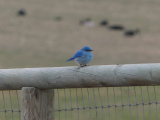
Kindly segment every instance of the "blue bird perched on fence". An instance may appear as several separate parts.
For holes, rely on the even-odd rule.
[[[90,52],[93,51],[89,46],[86,46],[84,47],[75,53],[73,57],[67,60],[68,61],[74,60],[79,66],[80,64],[80,67],[83,67],[87,65],[87,63],[88,63],[92,60],[93,56],[94,55]]]

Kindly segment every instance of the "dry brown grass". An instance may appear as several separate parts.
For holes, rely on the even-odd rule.
[[[31,0],[23,1],[13,0],[15,1],[7,0],[2,0],[0,6],[0,45],[0,67],[3,68],[26,67],[47,67],[76,65],[72,62],[65,62],[65,60],[72,56],[77,50],[86,45],[91,46],[94,50],[94,59],[90,65],[109,64],[117,64],[140,63],[154,63],[159,62],[160,50],[160,26],[159,14],[160,10],[159,8],[160,2],[157,0],[151,0],[147,1],[143,0],[139,1],[139,0],[130,1],[126,0],[118,0],[114,1],[110,0],[106,1],[102,0],[87,0],[89,1],[81,0],[70,0],[64,1],[54,0]],[[105,18],[109,20],[110,24],[122,24],[128,28],[135,28],[139,27],[141,29],[141,33],[135,37],[129,38],[124,37],[122,32],[115,32],[101,27],[97,25],[93,27],[78,26],[79,20],[87,17],[91,17],[96,23]],[[19,17],[15,14],[19,8],[25,8],[27,12],[27,16],[23,17]],[[64,20],[57,22],[52,19],[56,16],[62,16]]]
[[[90,65],[113,64],[121,64],[144,63],[154,63],[159,62],[160,56],[160,19],[159,15],[160,11],[160,1],[158,0],[94,0],[24,0],[1,0],[0,5],[0,68],[33,67],[43,67],[66,66],[75,65],[75,62],[65,62],[65,60],[72,56],[80,48],[87,45],[94,49],[94,58]],[[110,24],[122,24],[129,29],[140,28],[142,32],[136,36],[131,38],[127,38],[123,36],[123,32],[117,32],[111,31],[106,28],[103,28],[98,25],[91,27],[79,26],[79,20],[88,17],[90,17],[97,23],[104,19],[108,19]],[[20,8],[25,8],[27,12],[27,16],[23,17],[18,17],[16,14]],[[53,19],[57,16],[62,16],[63,20],[58,22]]]

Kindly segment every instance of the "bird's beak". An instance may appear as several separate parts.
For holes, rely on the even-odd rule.
[[[94,50],[89,50],[92,51]]]

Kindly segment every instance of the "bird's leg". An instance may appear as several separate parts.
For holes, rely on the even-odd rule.
[[[78,70],[79,69],[83,67],[88,66],[87,64],[83,65],[81,63],[79,68],[78,66]]]
[[[80,64],[81,65],[77,68],[80,69],[82,67],[84,67]]]
[[[76,69],[80,69],[82,66],[81,65]]]
[[[88,65],[84,64],[86,65],[79,64],[81,65],[77,68],[79,69]]]
[[[86,63],[85,65],[81,65],[81,67],[83,67],[87,66]]]

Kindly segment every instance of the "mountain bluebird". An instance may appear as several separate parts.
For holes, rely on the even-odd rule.
[[[90,52],[93,51],[89,46],[86,46],[84,47],[75,53],[73,57],[67,60],[68,61],[74,60],[79,66],[80,64],[80,67],[83,67],[87,65],[87,63],[88,63],[92,60],[93,56],[94,55]]]

